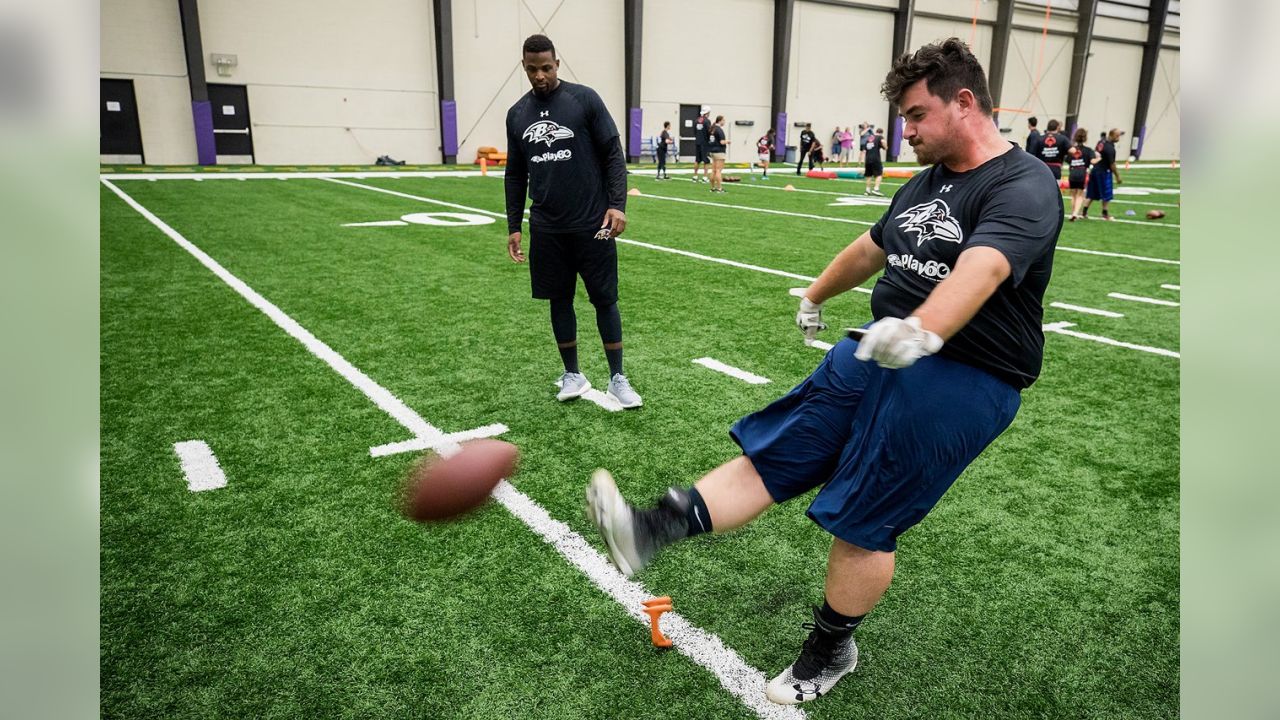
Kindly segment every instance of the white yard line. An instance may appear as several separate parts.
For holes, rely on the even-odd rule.
[[[149,211],[104,178],[103,183],[122,199],[273,320],[360,389],[379,407],[420,436],[418,440],[402,444],[420,450],[422,441],[430,441],[443,455],[456,451],[463,435],[479,437],[486,431],[506,432],[506,425],[494,425],[448,436],[429,425],[388,391],[382,388],[204,253]],[[652,595],[644,587],[623,577],[599,552],[566,525],[551,518],[543,508],[503,480],[494,491],[494,498],[549,543],[597,586],[622,605],[629,615],[647,625],[647,617],[641,610],[642,601]],[[724,687],[761,718],[802,719],[808,717],[798,708],[776,705],[768,701],[764,692],[766,678],[714,635],[698,628],[676,613],[667,613],[663,621],[664,634],[672,640],[676,649],[712,672]]]
[[[553,518],[539,505],[504,481],[495,488],[494,498],[537,533],[599,588],[621,605],[633,619],[647,627],[649,618],[643,612],[643,602],[653,594],[640,584],[626,578],[597,550],[565,524]],[[761,718],[805,718],[805,713],[797,707],[777,705],[767,700],[764,691],[767,680],[761,671],[747,664],[739,655],[716,636],[698,628],[676,612],[667,612],[662,619],[663,632],[673,643],[674,648],[714,674],[724,687]]]
[[[1181,289],[1180,285],[1168,284],[1162,284],[1160,287],[1163,289],[1178,291]]]
[[[1058,245],[1055,250],[1061,251],[1127,259],[1163,264],[1180,265],[1180,261],[1167,259],[1133,255],[1129,254],[1100,251],[1069,247]]]
[[[752,373],[726,364],[712,358],[707,357],[703,357],[692,360],[693,363],[730,376],[741,380],[749,384],[757,385],[768,384],[771,380]]]
[[[1050,306],[1056,308],[1079,312],[1089,314],[1112,318],[1120,318],[1125,316],[1121,313],[1058,302],[1051,302]]]
[[[227,479],[209,445],[200,439],[174,443],[174,450],[180,460],[181,467],[186,479],[189,492],[198,492],[222,488],[227,485]]]
[[[1108,297],[1117,299],[1169,307],[1179,307],[1181,303],[1177,302],[1139,296],[1130,295],[1122,293],[1113,292],[1108,294]]]
[[[1074,323],[1066,322],[1056,322],[1043,325],[1043,331],[1056,333],[1081,339],[1088,340],[1108,345],[1136,350],[1174,358],[1180,358],[1180,353],[1173,351],[1120,341],[1105,337],[1083,333],[1067,329],[1074,326]]]
[[[657,195],[645,192],[635,197],[662,200],[677,202],[721,208],[731,209],[777,215],[810,219],[848,224],[856,224],[871,227],[875,222],[800,213],[762,208],[688,199]]]
[[[375,404],[413,434],[416,439],[424,440],[443,454],[455,453],[459,446],[442,431],[427,422],[388,390],[374,381],[276,306],[246,284],[123,191],[106,179],[102,179],[103,184],[249,302],[261,311],[283,330],[352,384]],[[489,434],[500,434],[508,429],[503,425],[487,426],[497,431]]]
[[[808,344],[810,346],[824,351],[828,351],[832,349],[835,345],[819,340],[815,340]]]

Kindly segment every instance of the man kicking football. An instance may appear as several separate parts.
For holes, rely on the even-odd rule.
[[[1020,391],[1035,382],[1043,362],[1042,303],[1063,218],[1058,185],[1042,161],[1002,139],[992,119],[992,102],[983,68],[962,41],[952,38],[897,58],[882,87],[885,97],[903,109],[904,134],[922,164],[933,164],[904,185],[878,223],[838,254],[802,297],[796,323],[807,333],[822,329],[821,304],[884,270],[871,295],[872,322],[861,340],[842,339],[807,379],[773,404],[738,421],[729,433],[743,452],[687,488],[672,488],[649,509],[635,509],[623,499],[608,471],[597,471],[587,489],[587,512],[605,539],[613,562],[628,576],[642,570],[665,545],[707,532],[724,532],[742,526],[770,507],[820,487],[806,514],[834,537],[827,562],[825,597],[795,662],[767,683],[767,697],[776,703],[795,704],[822,696],[857,665],[858,650],[852,634],[887,589],[893,577],[897,537],[924,518],[964,469],[1011,423],[1020,404]]]

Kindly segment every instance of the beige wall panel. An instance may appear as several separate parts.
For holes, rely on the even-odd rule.
[[[914,9],[917,13],[926,12],[944,14],[966,22],[971,22],[973,15],[975,3],[970,0],[915,0]],[[977,3],[977,15],[980,20],[988,20],[993,21],[997,18],[998,6],[996,2],[985,1]],[[917,16],[916,21],[923,19]],[[961,37],[967,38],[967,34]]]
[[[773,0],[703,0],[694,4],[683,0],[646,0],[644,9],[643,62],[641,105],[644,112],[643,131],[645,136],[659,135],[664,121],[671,121],[673,135],[679,136],[679,108],[681,104],[706,104],[712,108],[712,117],[723,113],[728,144],[728,163],[751,162],[756,157],[755,142],[773,124],[770,117],[772,65]],[[718,60],[708,57],[705,46],[691,42],[683,27],[715,27],[717,37],[740,39],[755,52],[734,53],[731,60]],[[735,126],[734,121],[753,121],[753,126]]]
[[[101,9],[101,78],[133,79],[145,158],[150,164],[185,164],[197,161],[190,93],[177,3],[169,0],[104,0]]]
[[[1102,41],[1095,39],[1091,46],[1092,56],[1089,61],[1079,115],[1079,124],[1089,130],[1090,138],[1096,141],[1100,132],[1116,126],[1126,133],[1117,147],[1117,156],[1121,161],[1128,156],[1133,132],[1132,126],[1137,97],[1142,55],[1142,46]]]
[[[371,163],[382,153],[412,163],[441,162],[431,4],[420,0],[392,0],[355,4],[339,0],[278,0],[270,3],[247,0],[200,2],[200,19],[208,82],[247,85],[256,159],[260,163]],[[239,63],[229,77],[220,77],[208,57],[213,53],[236,54]]]
[[[1143,150],[1143,160],[1180,159],[1180,77],[1179,72],[1180,52],[1175,50],[1161,50],[1153,83],[1151,101],[1147,118],[1147,135]]]
[[[802,129],[794,127],[796,121],[810,121],[818,138],[828,149],[834,127],[850,126],[854,133],[859,122],[866,121],[880,127],[887,122],[888,104],[880,94],[880,87],[888,70],[892,51],[893,14],[885,12],[798,2],[793,23],[792,50],[789,84],[787,143],[794,146]]]
[[[459,163],[471,163],[481,145],[506,149],[505,120],[508,109],[531,88],[521,67],[521,45],[527,36],[541,32],[552,39],[561,62],[560,79],[591,86],[602,97],[625,143],[625,122],[623,0],[455,0],[453,7],[456,100],[458,105]]]
[[[1010,36],[1009,48],[1001,99],[1001,106],[1008,109],[999,113],[999,124],[1002,129],[1012,129],[1006,135],[1011,141],[1024,142],[1026,134],[1026,121],[1029,116],[1037,116],[1040,121],[1039,128],[1043,131],[1049,119],[1054,118],[1063,121],[1067,112],[1067,103],[1074,38],[1013,29]]]
[[[956,36],[967,43],[983,65],[984,69],[990,69],[993,29],[990,25],[977,25],[976,30],[976,40],[974,26],[970,22],[962,20],[941,20],[930,18],[916,17],[911,31],[910,46],[913,50],[926,44]]]
[[[1104,37],[1141,41],[1146,42],[1148,31],[1148,23],[1116,18],[1100,16],[1095,19],[1094,33],[1095,38]]]
[[[1180,32],[1174,32],[1166,30],[1163,36],[1162,44],[1180,48]]]

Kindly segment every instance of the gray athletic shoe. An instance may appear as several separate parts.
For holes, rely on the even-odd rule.
[[[596,526],[606,542],[611,560],[625,576],[631,576],[643,568],[651,558],[655,550],[651,548],[646,552],[641,551],[642,547],[649,548],[651,544],[640,536],[636,512],[621,495],[610,473],[603,469],[596,469],[586,490],[586,507],[589,518]]]
[[[834,640],[822,630],[835,630],[822,620],[816,607],[814,613],[814,623],[805,623],[803,627],[811,630],[795,663],[769,682],[766,688],[766,695],[770,701],[780,704],[797,704],[818,698],[829,692],[839,679],[855,669],[858,657],[858,648],[850,633],[844,640]]]
[[[584,374],[578,373],[565,372],[561,377],[559,381],[560,389],[556,397],[559,401],[563,402],[580,397],[593,387]]]
[[[643,402],[640,396],[634,391],[625,375],[618,373],[611,378],[607,388],[608,395],[614,399],[625,409],[641,407]]]

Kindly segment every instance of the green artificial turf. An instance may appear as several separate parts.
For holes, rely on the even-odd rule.
[[[104,186],[102,193],[101,693],[103,717],[748,718],[755,714],[685,655],[653,649],[645,629],[515,517],[493,502],[460,522],[423,526],[403,520],[394,507],[398,484],[419,453],[371,458],[369,448],[410,438],[409,432]],[[529,298],[527,267],[507,259],[505,222],[473,226],[343,227],[424,212],[467,212],[318,179],[112,181],[430,423],[448,433],[503,422],[523,455],[514,486],[602,550],[582,507],[582,492],[592,468],[609,467],[629,499],[644,502],[736,455],[728,426],[803,380],[822,354],[802,344],[793,323],[799,280],[620,242],[620,288],[628,373],[647,405],[614,414],[586,402],[556,403],[552,383],[561,372],[544,305]],[[857,634],[863,655],[857,671],[804,711],[812,718],[1022,717],[1167,718],[1178,714],[1178,358],[1048,333],[1044,371],[1012,427],[972,465],[927,519],[901,538],[896,582]],[[820,601],[828,536],[804,517],[802,497],[737,532],[676,545],[636,579],[770,677],[795,659],[810,605]],[[626,239],[811,277],[884,211],[884,206],[834,205],[842,192],[861,198],[862,182],[812,180],[779,171],[766,183],[747,176],[718,197],[699,184],[632,175]],[[1112,319],[1046,307],[1045,322],[1075,322],[1074,331],[1176,352],[1179,309],[1109,298],[1115,292],[1178,301],[1179,266],[1060,251],[1046,299],[1124,313]],[[1094,222],[1065,224],[1059,246],[1177,260],[1179,209],[1162,206],[1167,218],[1150,225]],[[491,212],[503,212],[502,179],[380,177],[349,181]],[[193,438],[209,442],[230,482],[221,490],[188,493],[172,444]],[[582,367],[597,388],[608,380],[590,308],[580,290],[578,306]],[[827,304],[825,341],[869,319],[868,295],[851,292]],[[1146,202],[1177,205],[1179,194],[1118,195],[1117,217],[1145,221]],[[1123,187],[1178,188],[1178,170],[1132,169]],[[772,380],[750,386],[690,362],[706,355]],[[766,209],[857,223],[743,210]]]

